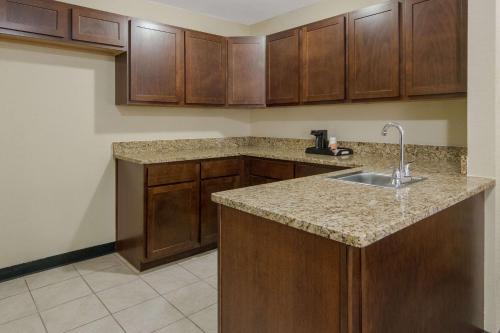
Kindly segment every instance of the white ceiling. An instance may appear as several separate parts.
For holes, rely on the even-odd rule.
[[[215,17],[234,22],[250,25],[285,13],[303,7],[319,2],[321,0],[152,0],[154,1],[206,14]]]

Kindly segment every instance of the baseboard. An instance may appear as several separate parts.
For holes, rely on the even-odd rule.
[[[87,248],[65,253],[41,259],[30,262],[17,265],[0,269],[0,282],[13,279],[22,276],[73,263],[84,260],[90,259],[107,254],[115,252],[115,242],[104,244]]]

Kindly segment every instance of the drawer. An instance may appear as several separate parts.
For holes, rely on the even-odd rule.
[[[295,166],[295,178],[305,177],[315,175],[327,173],[346,169],[348,168],[343,167],[323,165],[297,163]]]
[[[222,177],[229,176],[240,175],[242,170],[242,160],[238,158],[233,159],[211,160],[201,162],[201,178],[204,179]]]
[[[164,164],[152,165],[147,167],[147,185],[150,186],[171,184],[184,182],[195,181],[199,180],[199,172],[200,168],[199,163],[191,163],[180,163]]]
[[[250,159],[249,163],[250,165],[249,173],[252,175],[279,180],[283,180],[290,179],[294,178],[294,163],[290,162],[274,160],[258,159]]]
[[[248,186],[253,186],[258,185],[271,183],[279,181],[279,180],[269,178],[258,176],[250,175],[249,177]]]

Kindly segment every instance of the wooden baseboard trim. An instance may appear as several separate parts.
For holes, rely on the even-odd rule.
[[[0,282],[16,278],[30,274],[73,263],[84,260],[90,259],[114,252],[115,250],[115,242],[104,244],[87,248],[65,253],[41,259],[26,263],[16,265],[0,269]]]

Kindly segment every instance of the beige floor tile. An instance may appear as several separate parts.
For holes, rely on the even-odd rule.
[[[73,329],[109,315],[109,313],[95,295],[91,295],[63,304],[49,310],[43,311],[41,312],[41,316],[49,333],[61,333]]]
[[[43,287],[32,291],[32,294],[39,311],[46,310],[56,306],[91,294],[92,292],[90,289],[80,276],[75,278]]]
[[[218,289],[218,277],[219,276],[215,275],[210,277],[204,280],[206,281],[206,282],[216,289]]]
[[[142,280],[140,279],[109,289],[103,291],[97,294],[98,296],[108,309],[110,311],[114,313],[153,298],[158,297],[158,293]]]
[[[24,278],[18,278],[20,279],[16,279],[0,283],[0,300],[5,298],[8,297],[20,294],[28,291],[28,289]]]
[[[158,297],[122,311],[114,314],[115,318],[126,331],[127,333],[150,332],[157,330],[183,318],[183,315],[165,300],[161,297]]]
[[[103,256],[99,257],[74,264],[75,268],[77,269],[79,273],[83,275],[92,273],[104,270],[117,265],[122,265],[121,260],[114,254],[110,254]]]
[[[0,333],[44,333],[46,332],[41,320],[38,314],[35,314],[30,316],[26,317],[1,325],[0,326]]]
[[[102,271],[97,272],[86,275],[83,276],[92,289],[97,292],[117,286],[130,282],[134,280],[138,279],[138,275],[123,265],[118,265],[120,266],[115,266]]]
[[[217,291],[207,283],[202,281],[196,283],[179,289],[164,295],[166,299],[185,315],[188,316],[197,312],[217,302]]]
[[[200,257],[195,257],[184,262],[181,262],[180,265],[191,272],[200,278],[204,279],[217,274],[217,256],[212,253],[210,254],[206,254]]]
[[[68,332],[69,333],[123,333],[124,331],[114,319],[113,317],[109,316],[98,320],[75,329]]]
[[[182,267],[178,265],[171,265],[163,269],[142,275],[142,279],[152,286],[155,290],[161,294],[163,294],[180,288],[198,281],[200,279]]]
[[[203,333],[194,323],[187,319],[183,319],[170,325],[164,328],[157,331],[154,332],[156,333]]]
[[[79,276],[78,272],[75,269],[72,265],[65,266],[56,268],[38,273],[31,275],[26,277],[26,281],[28,285],[28,287],[32,290],[46,286],[50,284],[56,283],[72,278]]]
[[[218,324],[217,309],[217,303],[195,314],[190,316],[189,319],[191,320],[198,326],[206,333],[217,333]]]
[[[10,321],[14,320],[31,315],[36,313],[36,308],[32,298],[29,292],[25,292],[25,293],[9,297],[4,299],[0,301],[0,324],[6,323]]]

